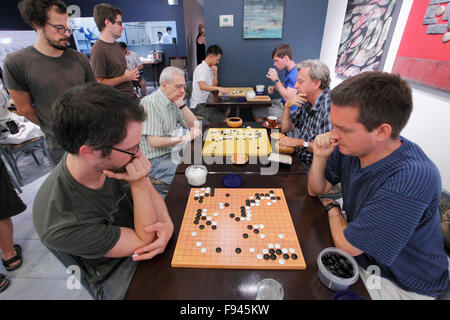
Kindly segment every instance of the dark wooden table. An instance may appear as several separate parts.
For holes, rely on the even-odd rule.
[[[245,108],[262,107],[271,107],[273,101],[237,101],[237,98],[233,98],[231,97],[226,100],[222,99],[219,95],[217,91],[214,92],[210,93],[207,99],[205,106],[208,107],[232,107],[236,108],[236,116],[240,117],[239,116],[241,106]]]
[[[307,175],[277,175],[270,178],[256,174],[244,176],[244,187],[255,188],[282,187],[284,192],[291,215],[307,266],[306,270],[242,270],[230,269],[176,268],[171,267],[171,262],[189,194],[190,188],[184,175],[176,174],[166,198],[166,203],[175,227],[173,237],[169,242],[164,253],[149,260],[140,262],[130,285],[125,299],[132,299],[211,300],[256,299],[256,283],[265,278],[272,278],[280,282],[284,288],[284,300],[299,299],[332,299],[334,292],[323,285],[319,280],[316,259],[322,249],[333,246],[327,215],[319,200],[306,195]],[[363,282],[359,280],[348,288],[367,299],[370,299]],[[208,175],[206,186],[223,187],[221,182],[223,175]]]
[[[150,69],[152,76],[152,80],[154,88],[157,88],[157,85],[159,88],[159,79],[161,68],[163,61],[162,59],[162,61],[150,62],[144,62],[143,64],[145,69],[146,67]]]
[[[219,122],[201,121],[201,128],[203,133],[203,137],[197,139],[186,145],[183,152],[183,158],[182,163],[176,168],[176,173],[184,174],[187,167],[192,164],[201,164],[205,166],[210,174],[225,174],[229,173],[250,174],[265,174],[270,176],[274,174],[305,174],[305,170],[301,165],[298,156],[292,155],[293,162],[290,167],[284,166],[276,167],[272,167],[267,157],[249,157],[248,163],[244,165],[234,165],[231,161],[231,156],[225,157],[214,157],[202,156],[203,141],[202,138],[205,139],[207,134],[206,131],[210,128],[225,128],[228,126],[223,122]],[[257,122],[244,122],[242,127],[262,128],[262,124]],[[280,132],[277,130],[272,130],[268,129],[269,140],[272,131]],[[274,150],[275,141],[271,141],[272,150]]]

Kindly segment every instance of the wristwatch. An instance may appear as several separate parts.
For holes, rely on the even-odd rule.
[[[309,147],[309,142],[305,141],[304,140],[302,149],[305,149]]]
[[[179,107],[180,110],[187,106],[185,102],[183,105]]]
[[[328,213],[332,208],[337,207],[340,209],[340,205],[337,203],[332,202],[325,206],[325,209]]]
[[[275,82],[275,84],[279,82],[279,79],[276,79]]]

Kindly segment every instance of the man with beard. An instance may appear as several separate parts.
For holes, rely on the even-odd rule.
[[[142,132],[142,123],[146,118],[145,112],[136,100],[112,87],[98,84],[76,86],[61,96],[55,104],[53,130],[59,143],[67,152],[62,160],[43,183],[35,198],[33,206],[33,216],[34,226],[43,244],[67,267],[75,265],[79,267],[82,283],[90,294],[96,299],[123,299],[136,268],[137,260],[150,259],[164,250],[173,232],[173,226],[164,201],[155,190],[147,176],[151,167],[149,160],[141,153],[139,145]]]
[[[130,71],[127,67],[127,64],[122,47],[116,39],[120,38],[124,29],[122,18],[122,13],[120,9],[112,5],[102,3],[94,6],[94,20],[100,32],[100,36],[92,48],[90,57],[92,68],[96,77],[98,82],[112,86],[138,100],[138,98],[134,90],[133,81],[139,81],[139,73],[137,67]]]
[[[58,96],[70,88],[83,83],[96,81],[88,60],[86,56],[72,49],[68,48],[71,31],[69,24],[69,18],[66,12],[67,6],[60,0],[23,0],[18,5],[22,18],[37,32],[37,40],[33,45],[9,54],[4,61],[4,77],[6,86],[17,109],[18,113],[41,127],[45,134],[51,157],[56,164],[63,157],[64,151],[55,141],[51,126],[51,106]]]

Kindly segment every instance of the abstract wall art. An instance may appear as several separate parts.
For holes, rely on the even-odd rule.
[[[400,74],[404,79],[440,90],[450,91],[450,0],[414,0],[395,60],[392,73]]]
[[[346,14],[342,31],[335,72],[339,75],[346,77],[350,77],[365,71],[381,70],[383,66],[389,44],[401,5],[401,0],[349,0],[347,6]]]
[[[257,39],[270,38],[281,39],[282,37],[283,18],[284,6],[284,0],[244,0],[243,32],[243,39]]]

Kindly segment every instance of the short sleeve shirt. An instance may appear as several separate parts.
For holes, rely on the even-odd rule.
[[[405,290],[436,297],[446,288],[448,281],[448,264],[443,245],[443,240],[438,209],[441,190],[441,181],[437,168],[418,146],[404,138],[400,137],[402,145],[388,156],[369,166],[361,168],[359,158],[340,154],[338,146],[330,157],[324,175],[330,183],[335,184],[341,181],[344,207],[348,223],[343,235],[351,244],[364,252],[355,259],[365,268],[373,264],[381,268],[381,275],[393,281]]]
[[[160,88],[158,90],[141,100],[141,104],[144,108],[147,114],[147,118],[143,124],[141,144],[142,152],[148,159],[156,158],[168,153],[172,152],[174,147],[168,147],[152,148],[148,142],[146,136],[173,137],[177,136],[178,128],[185,125],[185,119],[180,109],[172,102],[167,98]]]
[[[207,84],[211,86],[213,85],[214,77],[214,73],[212,69],[208,65],[208,64],[204,61],[196,67],[194,71],[193,78],[193,88],[191,97],[190,102],[190,108],[194,108],[200,103],[205,103],[207,99],[210,92],[206,91],[200,89],[199,84],[200,81],[204,81]]]
[[[297,81],[298,74],[298,70],[295,65],[291,70],[285,72],[284,85],[285,88],[294,88]],[[299,106],[293,106],[289,109],[291,109],[291,112],[295,111],[298,107]],[[281,98],[281,102],[284,104],[286,102],[284,98]]]
[[[136,52],[130,51],[130,54],[124,57],[126,57],[126,58],[128,69],[132,70],[137,68],[138,67],[143,64],[139,56]]]
[[[92,69],[96,78],[103,78],[108,79],[122,76],[127,68],[127,62],[122,48],[120,44],[116,42],[112,43],[108,43],[98,39],[94,44],[91,51],[90,57]],[[125,81],[116,85],[115,88],[132,96],[135,96],[132,81]]]
[[[41,53],[32,46],[30,46],[9,54],[5,59],[3,67],[5,84],[8,89],[20,91],[25,91],[29,93],[39,120],[39,124],[41,128],[47,136],[47,141],[52,146],[57,146],[56,142],[53,137],[53,131],[51,130],[52,118],[51,106],[62,93],[71,88],[89,82],[97,82],[91,68],[89,61],[85,55],[70,48],[66,49],[60,57],[50,57]]]

